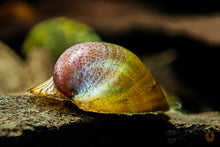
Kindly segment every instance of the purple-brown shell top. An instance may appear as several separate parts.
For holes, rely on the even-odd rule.
[[[118,65],[117,63],[121,61],[127,55],[121,51],[116,49],[113,45],[109,46],[110,44],[107,46],[102,43],[82,43],[84,44],[79,44],[71,47],[64,52],[60,57],[56,63],[54,69],[54,82],[56,83],[57,89],[61,91],[65,96],[72,97],[76,93],[82,93],[86,92],[89,88],[94,88],[101,83],[103,79],[108,78],[112,76],[116,70]]]
[[[42,95],[51,95],[61,97],[67,97],[81,109],[88,111],[104,113],[144,113],[168,110],[168,105],[160,88],[148,70],[138,57],[128,50],[118,45],[102,42],[88,42],[75,45],[66,50],[59,58],[56,63],[54,69],[53,77],[41,85],[31,89],[29,92]]]

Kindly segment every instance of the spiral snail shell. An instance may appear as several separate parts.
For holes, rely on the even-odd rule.
[[[146,67],[137,56],[130,51],[118,45],[104,42],[88,42],[75,45],[66,50],[59,58],[55,64],[53,76],[49,80],[38,86],[28,90],[29,93],[41,95],[48,95],[63,98],[69,98],[76,106],[85,111],[103,113],[123,113],[127,114],[140,113],[146,113],[160,111],[164,111],[168,109],[168,105],[160,88]]]
[[[40,48],[47,51],[51,54],[54,59],[57,59],[61,54],[61,53],[65,51],[67,47],[83,42],[88,42],[90,41],[95,42],[101,41],[101,39],[91,27],[84,23],[74,19],[66,17],[57,17],[53,18],[47,19],[38,23],[31,29],[26,38],[22,46],[22,51],[25,55],[33,51],[33,49]]]

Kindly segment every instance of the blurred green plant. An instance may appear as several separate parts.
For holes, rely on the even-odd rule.
[[[49,51],[52,55],[56,59],[69,47],[82,42],[90,42],[101,41],[101,39],[95,32],[92,28],[85,24],[76,20],[67,18],[65,17],[58,17],[56,18],[48,19],[39,23],[35,25],[31,31],[30,31],[25,40],[22,47],[22,52],[25,54],[32,50],[35,46],[36,47],[44,48]]]

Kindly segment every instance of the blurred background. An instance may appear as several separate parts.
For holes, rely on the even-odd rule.
[[[40,83],[52,75],[54,60],[51,55],[40,51],[35,51],[24,54],[22,51],[22,46],[30,30],[37,24],[45,20],[61,16],[77,20],[90,26],[94,31],[104,41],[118,44],[127,48],[137,54],[150,70],[155,78],[166,91],[178,97],[182,104],[182,111],[190,113],[215,110],[220,111],[220,98],[219,94],[220,86],[220,72],[218,69],[220,61],[219,55],[220,43],[220,10],[219,5],[215,2],[208,1],[196,3],[180,0],[181,1],[167,0],[165,1],[153,0],[72,0],[7,0],[2,0],[0,4],[0,94],[11,94],[24,93],[25,89]]]

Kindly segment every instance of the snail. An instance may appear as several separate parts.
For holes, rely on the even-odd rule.
[[[34,94],[52,96],[62,99],[68,99],[81,109],[88,112],[119,114],[139,114],[163,111],[167,111],[169,107],[161,89],[147,68],[135,54],[121,46],[114,44],[103,42],[86,42],[77,44],[67,49],[58,59],[54,67],[53,77],[36,87],[29,89],[28,92]]]
[[[36,24],[30,31],[25,39],[25,40],[22,46],[22,50],[23,54],[27,54],[33,50],[33,49],[40,48],[47,51],[56,59],[69,47],[76,44],[83,42],[97,42],[101,41],[101,39],[94,29],[86,24],[80,21],[66,17],[57,17],[53,18],[47,19]]]

